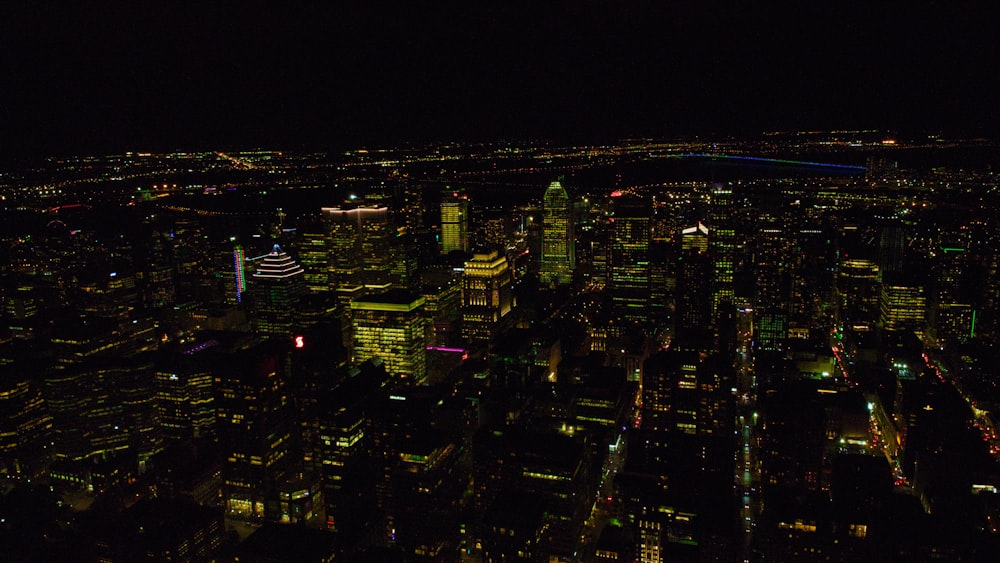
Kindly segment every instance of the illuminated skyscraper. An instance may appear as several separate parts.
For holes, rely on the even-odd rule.
[[[926,301],[923,287],[915,283],[908,281],[897,275],[887,275],[883,282],[879,302],[880,313],[879,326],[883,331],[897,331],[910,330],[919,336],[923,335],[926,319]]]
[[[335,290],[352,290],[359,287],[386,289],[390,282],[393,263],[392,230],[389,220],[388,207],[346,207],[342,208],[321,208],[328,235],[327,245],[329,260],[329,282]]]
[[[612,296],[614,314],[617,319],[644,324],[648,321],[650,294],[650,232],[651,204],[648,199],[634,196],[618,195],[613,198],[613,216],[609,219],[611,230],[609,240],[610,251],[608,257],[608,288]]]
[[[223,501],[227,517],[258,523],[264,519],[267,493],[285,478],[291,464],[292,420],[293,414],[287,386],[288,351],[284,342],[273,340],[243,348],[226,350],[215,358],[217,363],[213,366],[215,399],[219,442],[223,460]]]
[[[731,186],[719,184],[713,187],[710,203],[709,218],[711,229],[711,233],[709,245],[714,267],[712,306],[713,315],[717,314],[720,301],[726,300],[734,302],[734,289],[733,280],[736,257],[736,248],[735,229],[732,223],[733,193]]]
[[[253,325],[256,332],[263,335],[290,336],[293,330],[298,303],[305,292],[303,269],[286,253],[278,245],[274,245],[272,251],[261,259],[253,276],[254,318]]]
[[[44,448],[50,442],[49,438],[52,422],[44,403],[40,387],[32,376],[34,370],[28,361],[14,362],[9,360],[12,354],[6,349],[3,354],[10,362],[0,365],[0,473],[14,478],[24,475],[30,476],[35,465],[34,460],[43,458]]]
[[[402,205],[400,211],[402,218],[400,222],[407,234],[415,234],[423,231],[423,217],[424,213],[423,198],[423,185],[410,182],[404,182],[402,189]]]
[[[887,275],[903,271],[905,264],[905,255],[907,234],[904,225],[896,223],[889,223],[883,226],[879,238],[877,260],[879,271],[879,281],[884,281]]]
[[[570,202],[565,189],[558,181],[553,181],[546,190],[543,200],[543,232],[541,253],[540,280],[543,284],[567,284],[571,282],[575,263],[575,244]]]
[[[870,259],[843,259],[840,264],[837,281],[837,291],[839,295],[840,318],[842,322],[849,326],[865,326],[872,328],[878,319],[879,315],[879,293],[878,286],[879,270],[877,265]]]
[[[754,256],[754,264],[756,272],[756,283],[754,305],[754,341],[758,350],[765,352],[784,352],[788,333],[792,270],[791,263],[795,256],[786,230],[775,225],[768,224],[758,232],[755,238],[757,244]]]
[[[390,377],[415,385],[421,384],[426,378],[426,354],[428,323],[424,313],[425,298],[402,290],[395,290],[351,301],[354,364],[380,357]]]
[[[446,188],[442,195],[441,208],[441,254],[447,254],[452,251],[469,251],[469,200],[466,194]]]
[[[707,254],[709,247],[709,229],[699,222],[696,226],[689,227],[682,230],[681,237],[681,250],[695,250],[698,252]]]
[[[512,289],[512,275],[506,258],[495,252],[487,254],[475,254],[472,260],[465,262],[462,286],[462,339],[467,342],[489,342],[502,331],[510,320],[510,315],[515,305]]]
[[[695,246],[681,251],[676,263],[675,338],[682,340],[706,340],[705,335],[713,324],[712,313],[712,284],[710,283],[712,274],[712,262],[707,252],[699,251]],[[711,343],[711,337],[706,341]]]
[[[325,226],[321,224],[313,224],[300,227],[298,232],[299,236],[299,250],[298,254],[299,260],[304,270],[304,278],[307,289],[312,293],[326,292],[331,290],[329,277],[330,261],[328,246],[328,238]]]
[[[194,437],[205,437],[214,435],[215,423],[215,406],[212,388],[213,377],[210,369],[193,356],[200,348],[196,347],[188,350],[156,369],[156,398],[157,410],[165,438],[169,440],[177,440]]]
[[[975,313],[971,299],[973,292],[966,285],[965,277],[969,259],[964,248],[956,246],[940,247],[936,254],[933,269],[933,291],[929,299],[928,316],[928,326],[932,336],[940,346],[965,340],[974,336],[975,330]]]
[[[358,206],[350,202],[342,207],[321,208],[322,220],[327,230],[327,247],[328,281],[339,303],[340,319],[344,347],[350,347],[350,301],[371,293],[389,290],[395,262],[392,241],[394,235],[390,225],[388,207]]]

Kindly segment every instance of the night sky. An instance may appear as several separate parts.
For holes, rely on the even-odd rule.
[[[579,2],[356,3],[318,2],[291,8],[274,3],[249,1],[220,3],[184,2],[4,3],[0,10],[0,149],[9,154],[92,154],[104,151],[230,148],[328,148],[422,140],[532,138],[588,142],[628,136],[718,135],[794,129],[878,128],[903,132],[994,135],[1000,128],[1000,98],[992,84],[1000,65],[994,20],[980,9],[949,2],[843,7],[844,2],[803,2],[792,10],[762,9],[759,2]]]

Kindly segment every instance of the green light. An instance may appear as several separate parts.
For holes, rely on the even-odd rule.
[[[977,313],[975,309],[974,311],[973,309],[972,314],[970,332],[969,338],[974,338],[975,334],[976,318]]]

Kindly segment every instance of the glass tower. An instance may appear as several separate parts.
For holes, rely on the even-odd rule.
[[[644,324],[649,320],[648,316],[650,297],[650,246],[651,204],[649,200],[634,196],[620,195],[613,198],[613,215],[610,219],[608,286],[612,295],[614,315],[617,319]]]
[[[305,292],[304,271],[294,260],[276,244],[272,251],[262,259],[253,275],[254,307],[254,328],[257,333],[266,335],[287,336],[291,334],[299,301]]]
[[[452,251],[467,251],[469,247],[469,200],[466,194],[446,188],[442,196],[441,208],[441,254],[447,254]]]
[[[553,181],[546,190],[543,200],[543,229],[540,275],[540,281],[544,284],[567,284],[571,282],[575,261],[575,246],[570,202],[565,189],[558,181]]]
[[[389,376],[414,385],[422,384],[426,378],[426,353],[428,322],[424,314],[425,297],[401,290],[394,290],[356,300],[351,302],[354,362],[358,363],[372,358],[382,358]]]

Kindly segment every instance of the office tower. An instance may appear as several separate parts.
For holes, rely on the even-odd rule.
[[[877,254],[877,261],[880,282],[884,281],[887,276],[902,272],[905,266],[906,236],[906,230],[902,224],[896,223],[888,223],[883,226],[879,235]]]
[[[32,477],[43,459],[45,446],[50,440],[49,435],[52,423],[43,400],[41,389],[35,380],[33,362],[28,358],[14,360],[15,350],[3,350],[3,356],[8,360],[0,365],[0,472],[11,478]]]
[[[785,229],[769,225],[758,231],[756,238],[757,247],[754,256],[754,264],[756,272],[756,283],[754,305],[754,342],[760,352],[784,352],[787,336],[791,290],[793,251]]]
[[[34,318],[38,312],[38,305],[34,295],[34,289],[32,285],[21,285],[12,289],[4,298],[4,307],[7,318],[11,321],[28,321]]]
[[[590,283],[595,286],[602,288],[607,287],[609,277],[608,268],[609,263],[608,258],[610,250],[609,231],[605,225],[599,225],[595,231],[593,240],[591,242],[591,270]]]
[[[718,313],[718,308],[721,301],[734,302],[734,273],[737,256],[737,247],[733,217],[733,191],[730,185],[721,184],[713,186],[710,199],[709,216],[709,223],[711,231],[709,246],[709,252],[714,264],[712,307],[713,315]]]
[[[439,283],[425,283],[420,291],[425,299],[425,309],[430,325],[428,333],[428,346],[449,346],[457,343],[457,330],[461,307],[461,287],[460,278],[454,277],[441,280]]]
[[[768,225],[757,232],[755,258],[756,282],[754,305],[755,309],[764,308],[777,309],[787,313],[790,304],[793,251],[786,229]]]
[[[359,363],[370,359],[381,358],[391,378],[412,385],[421,385],[426,378],[426,352],[428,323],[424,311],[425,297],[404,290],[393,290],[351,301],[353,348],[354,363]]]
[[[504,330],[512,319],[511,312],[516,305],[512,290],[512,275],[506,258],[495,251],[487,254],[475,254],[471,260],[465,262],[462,284],[462,337],[466,343],[489,343]]]
[[[368,514],[374,485],[374,476],[368,467],[370,438],[366,432],[366,412],[369,407],[369,401],[377,396],[378,390],[387,378],[385,370],[369,361],[351,370],[350,375],[336,387],[321,394],[318,403],[317,422],[319,438],[315,443],[313,457],[317,460],[326,504],[326,527],[330,530],[345,533],[360,533],[364,528]]]
[[[336,291],[347,290],[351,293],[358,288],[386,289],[390,283],[394,259],[394,250],[392,246],[393,230],[389,221],[388,207],[361,207],[321,208],[323,220],[327,228],[328,238],[329,282]]]
[[[98,355],[57,366],[45,376],[43,391],[52,416],[56,458],[78,460],[109,457],[129,449],[143,461],[162,448],[162,435],[156,410],[156,388],[152,359],[147,353],[127,358]]]
[[[441,212],[441,233],[440,242],[442,254],[447,254],[452,251],[461,251],[465,252],[469,250],[469,199],[466,194],[449,188],[445,188],[440,206]]]
[[[689,248],[681,251],[676,263],[676,289],[674,323],[674,338],[680,343],[707,350],[712,347],[711,329],[713,325],[712,310],[712,299],[713,295],[711,282],[713,266],[711,258],[706,251],[700,251],[696,248]]]
[[[649,252],[650,260],[649,276],[650,284],[650,320],[656,329],[672,326],[672,305],[674,301],[676,286],[676,276],[674,270],[677,255],[676,246],[671,240],[654,239],[651,243]]]
[[[479,226],[475,233],[475,243],[472,248],[476,251],[489,251],[508,248],[514,240],[514,230],[515,222],[508,209],[491,209],[483,211],[483,215],[478,222]]]
[[[647,198],[627,195],[618,195],[613,198],[610,225],[608,262],[608,289],[612,296],[613,314],[617,320],[645,325],[649,319],[650,287],[649,283],[650,269],[649,247],[650,243],[650,226],[651,204]]]
[[[105,269],[95,269],[82,274],[78,282],[75,302],[81,312],[96,317],[111,319],[120,324],[127,324],[134,316],[134,312],[139,301],[139,294],[134,273],[126,271],[109,271]]]
[[[299,261],[304,271],[304,280],[307,290],[311,293],[318,293],[327,292],[332,289],[329,278],[330,274],[330,259],[328,247],[328,238],[325,226],[321,223],[312,223],[299,228],[298,233],[299,237],[298,254]]]
[[[234,346],[221,350],[211,350],[219,446],[224,460],[222,498],[227,517],[259,523],[267,516],[265,506],[270,494],[287,475],[292,465],[293,408],[287,389],[288,351],[286,342],[271,340],[242,347]]]
[[[733,418],[735,413],[735,398],[731,390],[735,383],[735,371],[730,360],[717,354],[707,356],[697,351],[683,351],[672,349],[653,354],[646,362],[643,376],[642,395],[643,399],[642,428],[632,436],[628,444],[629,454],[619,480],[625,515],[634,534],[637,551],[648,561],[665,561],[664,552],[675,552],[680,545],[699,546],[696,550],[705,553],[719,538],[720,532],[730,529],[732,514],[729,505],[734,464]]]
[[[554,180],[546,190],[543,199],[543,215],[541,259],[539,278],[542,284],[561,285],[571,283],[575,265],[575,246],[573,220],[568,195],[560,182]]]
[[[424,226],[424,211],[423,196],[424,186],[420,184],[408,181],[404,181],[402,188],[402,203],[399,215],[401,216],[400,225],[408,235],[414,235],[421,232]]]
[[[709,248],[709,229],[700,222],[696,225],[682,229],[681,234],[681,251],[693,250],[707,255]]]
[[[928,305],[928,327],[932,336],[940,347],[951,343],[960,342],[973,337],[975,332],[975,312],[972,300],[974,293],[968,286],[966,278],[969,267],[969,258],[965,248],[957,246],[942,246],[936,255],[933,267],[933,290]]]
[[[891,332],[908,330],[913,332],[920,337],[924,332],[926,320],[926,300],[923,286],[898,274],[890,274],[884,276],[879,301],[879,307],[880,313],[878,326],[881,330]]]
[[[259,334],[272,336],[287,337],[291,335],[295,327],[297,310],[305,293],[303,270],[295,261],[276,244],[270,253],[262,258],[252,276],[253,306],[254,313],[253,324],[255,331]]]
[[[680,380],[684,379],[690,383],[689,388],[695,388],[696,369],[698,361],[698,353],[694,351],[669,350],[659,352],[651,356],[645,361],[642,385],[642,428],[649,431],[665,433],[671,431],[676,424],[673,406]],[[687,373],[687,378],[682,377],[681,373]]]
[[[468,501],[465,493],[471,489],[470,465],[466,423],[448,415],[452,410],[445,390],[435,387],[417,387],[395,390],[391,393],[368,394],[372,398],[367,432],[371,445],[376,503],[384,516],[385,540],[412,555],[420,555],[428,560],[445,559],[448,552],[455,553],[460,539],[460,513]]]
[[[208,365],[197,355],[201,345],[196,345],[158,363],[155,374],[156,382],[156,397],[157,409],[165,439],[174,441],[190,438],[198,438],[214,436],[215,424],[215,406],[212,385],[213,377]]]
[[[136,274],[141,307],[147,311],[158,310],[173,306],[175,301],[175,270],[168,245],[169,239],[160,232],[153,232],[147,246],[144,250],[147,254],[146,262],[138,264],[138,270]]]
[[[872,260],[847,258],[841,261],[837,278],[837,287],[840,321],[846,326],[853,326],[873,328],[879,317],[879,289],[878,285],[879,271],[878,266]]]

